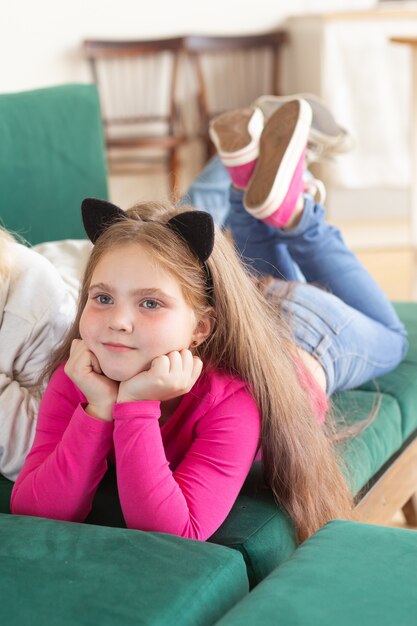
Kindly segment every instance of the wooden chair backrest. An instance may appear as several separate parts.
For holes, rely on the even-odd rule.
[[[183,47],[183,37],[169,39],[128,41],[94,40],[86,40],[83,45],[86,56],[90,63],[94,79],[99,89],[104,124],[107,128],[118,125],[134,125],[145,134],[173,133],[177,119],[176,94],[179,58]],[[148,125],[150,130],[145,130]]]
[[[189,36],[184,39],[184,46],[194,65],[199,82],[199,103],[203,122],[224,111],[245,106],[254,100],[258,96],[266,93],[275,94],[280,94],[279,77],[279,50],[286,40],[286,35],[282,30],[272,33],[242,36]]]

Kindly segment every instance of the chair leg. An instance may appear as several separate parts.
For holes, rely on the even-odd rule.
[[[210,159],[217,154],[217,152],[215,146],[211,140],[210,138],[208,141],[208,146],[207,150],[208,154],[208,159]]]
[[[205,165],[216,153],[216,149],[207,132],[202,138],[202,155],[203,165]]]
[[[180,193],[179,184],[180,164],[181,166],[180,160],[178,154],[178,148],[173,148],[169,153],[168,163],[169,175],[169,187],[170,193],[174,200],[178,198]]]
[[[415,493],[405,504],[402,508],[405,517],[408,525],[413,526],[417,526],[417,493]]]

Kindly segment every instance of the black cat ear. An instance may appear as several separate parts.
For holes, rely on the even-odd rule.
[[[116,221],[121,219],[126,216],[125,212],[118,207],[109,202],[103,200],[92,198],[87,198],[83,200],[81,208],[84,227],[88,237],[92,242],[94,244],[98,238],[107,227]]]
[[[210,257],[214,243],[214,225],[212,217],[209,213],[202,211],[190,211],[179,214],[168,221],[167,226],[179,234],[194,252],[203,264]],[[85,198],[82,203],[82,217],[85,230],[90,240],[95,243],[100,235],[112,224],[117,221],[126,217],[126,213],[114,204],[103,200],[92,198]]]
[[[176,231],[186,242],[195,253],[201,262],[204,264],[210,256],[212,252],[214,244],[214,225],[212,217],[209,213],[199,210],[182,213],[171,218],[167,223],[168,227]]]

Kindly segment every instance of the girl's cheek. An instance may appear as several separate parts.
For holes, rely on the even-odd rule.
[[[86,342],[91,336],[92,332],[94,328],[94,317],[88,311],[84,311],[80,319],[79,329],[81,338]]]

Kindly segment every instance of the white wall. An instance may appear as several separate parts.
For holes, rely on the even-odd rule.
[[[252,3],[244,0],[135,0],[73,0],[65,2],[57,0],[0,0],[0,92],[16,91],[74,81],[86,82],[90,80],[88,69],[80,50],[80,42],[86,38],[152,38],[189,33],[230,34],[262,31],[275,29],[290,15],[308,13],[372,8],[377,4],[377,0],[259,0]]]

